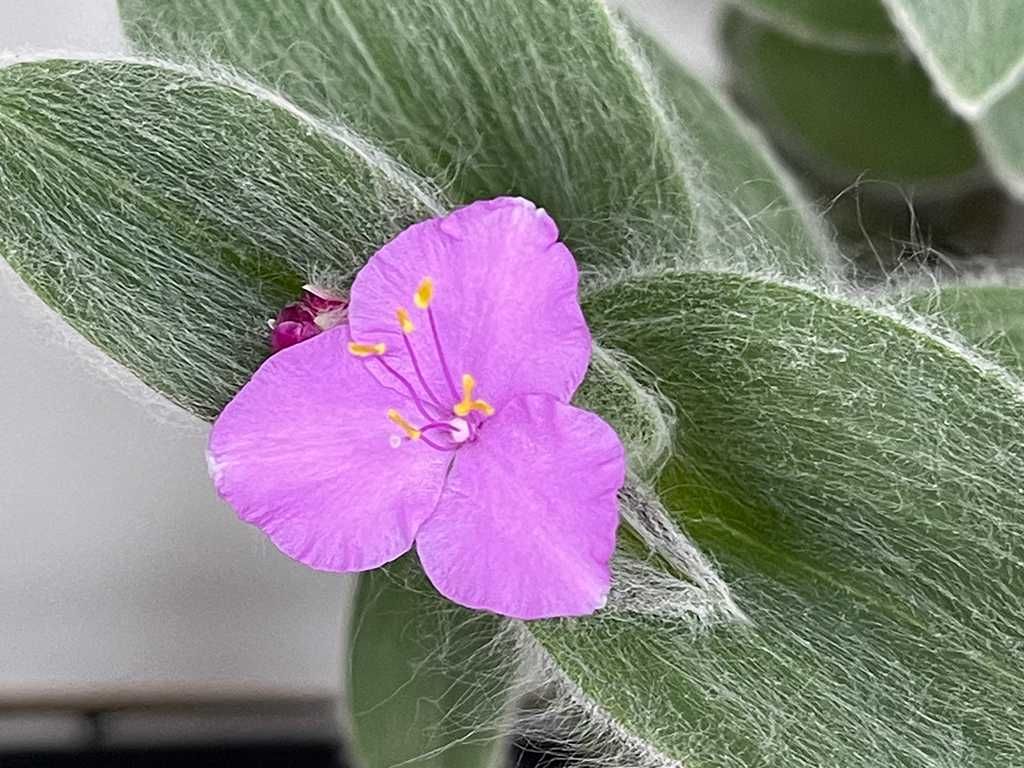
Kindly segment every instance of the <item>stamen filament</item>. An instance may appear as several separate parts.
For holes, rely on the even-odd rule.
[[[428,305],[427,313],[439,360],[452,396],[452,400],[458,400],[458,394],[444,355],[434,315]]]
[[[455,431],[451,424],[444,422],[431,422],[419,427],[420,432],[425,432],[429,430],[443,429],[451,432]]]
[[[457,450],[459,445],[445,446],[435,442],[425,437],[421,437],[419,441],[436,450],[446,452],[451,452]]]
[[[424,376],[415,354],[410,340],[407,335],[403,334],[403,338],[408,353],[418,380],[430,399],[432,405],[433,405],[440,411],[444,411],[439,404],[440,400],[427,382]]]
[[[426,407],[409,380],[396,370],[381,357],[376,357],[375,359],[383,366],[385,370],[398,380],[406,389],[417,408],[422,416],[429,421],[433,422],[438,417],[429,413]],[[440,406],[435,403],[431,403],[438,411],[443,412]]]

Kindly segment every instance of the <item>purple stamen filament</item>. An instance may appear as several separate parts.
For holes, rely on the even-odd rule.
[[[403,333],[403,339],[413,367],[419,381],[429,397],[432,403],[438,410],[444,412],[439,403],[440,399],[436,396],[425,379],[413,349],[412,344],[407,333]],[[435,340],[437,338],[435,333]]]
[[[436,450],[449,452],[457,450],[459,447],[458,443],[447,446],[437,443],[424,436],[420,436],[419,440],[430,447]]]
[[[453,399],[456,403],[460,399],[455,386],[454,381],[447,365],[439,335],[434,315],[429,305],[426,310],[428,317],[430,326],[441,367],[443,371]]]
[[[395,379],[403,386],[426,423],[418,428],[405,420],[397,410],[389,408],[388,417],[406,433],[406,440],[421,441],[433,449],[441,451],[455,451],[463,443],[474,439],[485,417],[473,412],[480,409],[490,416],[495,410],[485,401],[473,399],[474,379],[467,373],[462,376],[464,395],[460,399],[446,359],[434,315],[429,305],[433,291],[431,279],[425,277],[413,297],[417,308],[426,310],[439,363],[454,402],[450,413],[444,408],[428,383],[418,362],[409,334],[415,329],[405,308],[396,309],[396,316],[402,331],[403,341],[418,382],[426,393],[426,397],[421,397],[412,382],[397,370],[382,357],[386,351],[386,345],[382,343],[367,344],[349,341],[349,352],[362,357],[372,356]],[[424,431],[441,430],[448,434],[451,443],[442,444],[424,436]],[[444,421],[452,412],[458,418],[452,422]],[[393,437],[396,447],[401,444]],[[429,412],[432,407],[436,414]]]
[[[416,428],[421,432],[433,429],[444,429],[450,432],[450,433],[455,431],[453,427],[447,422],[432,422]]]
[[[422,416],[429,421],[436,419],[436,415],[431,415],[427,410],[423,402],[417,393],[410,381],[397,371],[380,356],[372,358],[376,360],[384,367],[384,369],[402,383],[408,392]],[[435,403],[431,403],[437,410],[443,412],[440,406]]]

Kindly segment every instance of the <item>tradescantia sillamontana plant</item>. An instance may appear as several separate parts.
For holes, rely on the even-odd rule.
[[[484,198],[518,195],[545,206],[578,262],[582,308],[595,341],[591,366],[574,402],[613,425],[629,457],[612,587],[605,609],[583,618],[520,622],[462,608],[437,597],[412,557],[362,576],[352,626],[348,721],[359,765],[500,766],[512,733],[562,744],[570,757],[616,766],[1007,766],[1024,762],[1024,390],[1015,353],[1022,309],[1011,277],[989,286],[865,295],[844,283],[843,264],[826,231],[749,127],[648,41],[635,36],[595,0],[414,0],[388,4],[371,0],[121,0],[122,16],[136,50],[130,57],[12,59],[0,67],[0,252],[21,278],[88,340],[179,407],[211,420],[269,353],[267,322],[312,284],[343,294],[368,258],[407,226]]]

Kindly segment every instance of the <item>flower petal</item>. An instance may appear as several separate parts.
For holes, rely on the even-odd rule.
[[[402,434],[387,418],[388,408],[404,409],[412,417],[410,402],[380,384],[366,369],[373,362],[360,360],[347,353],[348,327],[340,326],[271,356],[222,412],[213,427],[208,450],[211,475],[220,494],[235,509],[240,518],[261,528],[285,554],[314,568],[333,571],[369,570],[393,559],[409,549],[420,525],[434,510],[451,456],[406,440],[396,449],[391,441]]]
[[[349,316],[353,338],[366,343],[384,341],[389,351],[388,360],[412,380],[413,376],[395,310],[407,307],[416,330],[409,334],[425,378],[445,410],[454,403],[447,380],[443,377],[426,312],[415,307],[413,296],[424,277],[431,278],[434,294],[430,304],[456,391],[461,398],[461,376],[469,372],[478,382],[477,396],[497,408],[516,394],[529,392],[549,394],[566,403],[583,378],[590,356],[591,340],[578,300],[578,273],[572,254],[559,242],[556,224],[545,212],[522,198],[502,198],[474,203],[444,217],[421,222],[404,231],[372,257],[353,283]],[[386,386],[394,386],[392,380],[381,379]]]
[[[624,481],[625,463],[623,447],[614,431],[596,415],[561,403],[547,395],[528,395],[513,399],[483,426],[477,442],[460,451],[451,470],[435,514],[420,528],[416,546],[427,576],[442,594],[459,604],[523,619],[589,614],[604,605],[610,582],[609,562],[614,548],[617,520],[617,493]]]

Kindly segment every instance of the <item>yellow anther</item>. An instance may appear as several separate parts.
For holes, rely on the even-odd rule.
[[[461,380],[463,391],[463,401],[467,402],[471,401],[475,389],[476,383],[475,378],[470,374],[464,373]]]
[[[389,409],[387,415],[390,420],[402,429],[408,438],[412,440],[416,440],[420,438],[422,433],[409,422],[400,415],[396,409]]]
[[[427,309],[433,297],[433,283],[432,279],[428,277],[424,277],[421,281],[413,297],[415,306],[420,309]]]
[[[457,416],[464,417],[474,410],[483,412],[487,416],[493,415],[494,409],[490,404],[483,400],[473,398],[473,394],[476,384],[474,377],[467,373],[462,375],[463,400],[454,406],[453,411]]]
[[[414,331],[415,327],[410,318],[409,312],[404,308],[399,308],[396,312],[396,316],[403,332],[403,333],[408,334]]]
[[[366,344],[350,341],[348,344],[348,351],[352,354],[358,357],[362,357],[379,356],[385,354],[386,348],[385,343]]]

